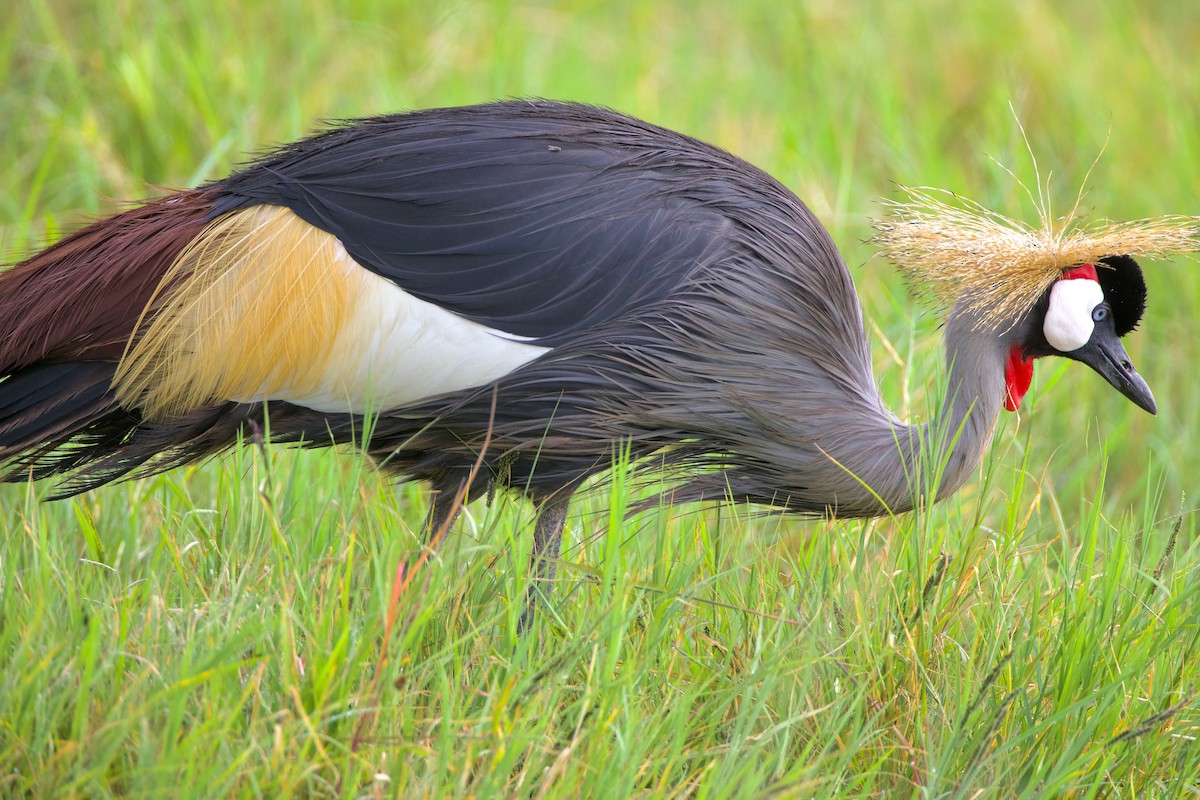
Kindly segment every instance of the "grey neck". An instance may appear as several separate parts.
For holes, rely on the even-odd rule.
[[[876,442],[872,452],[891,454],[874,460],[860,474],[886,512],[899,513],[911,510],[924,497],[944,498],[959,488],[976,469],[989,442],[1005,393],[1005,363],[1010,345],[1003,335],[972,330],[972,320],[956,313],[947,320],[945,338],[946,370],[946,392],[940,410],[930,422],[918,425],[898,424],[879,434],[888,438],[888,442]]]
[[[1010,345],[1006,338],[995,333],[972,330],[972,320],[956,314],[951,316],[946,328],[945,345],[947,375],[947,392],[939,416],[924,428],[936,446],[930,451],[936,454],[935,465],[941,464],[942,473],[937,483],[937,498],[941,499],[959,488],[977,468],[984,452],[990,443],[995,423],[1005,396],[1005,365]]]

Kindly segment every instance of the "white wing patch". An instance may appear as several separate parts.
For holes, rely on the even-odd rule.
[[[527,344],[408,294],[396,285],[357,264],[338,241],[334,267],[359,280],[355,298],[334,339],[331,354],[318,385],[307,390],[283,384],[253,397],[233,398],[237,400],[281,400],[325,412],[385,410],[408,405],[433,396],[490,383],[547,352],[549,348]]]
[[[148,419],[166,419],[206,405],[228,401],[283,400],[320,411],[337,413],[395,409],[436,395],[490,383],[548,351],[477,323],[413,296],[355,262],[339,240],[278,206],[253,206],[216,219],[175,259],[141,318],[113,379],[118,401],[127,408],[138,408]]]
[[[1070,279],[1057,281],[1051,289],[1049,304],[1043,324],[1043,332],[1049,344],[1061,352],[1070,352],[1084,346],[1091,338],[1094,328],[1092,314],[1095,307],[1104,301],[1103,291],[1098,282],[1086,279]]]

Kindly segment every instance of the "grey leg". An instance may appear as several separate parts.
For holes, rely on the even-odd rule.
[[[433,484],[433,498],[423,528],[423,535],[426,544],[435,545],[441,542],[435,542],[433,538],[444,536],[446,532],[453,523],[461,510],[461,504],[456,502],[458,493],[462,485],[459,481]]]
[[[533,581],[528,588],[524,610],[518,623],[518,633],[524,633],[532,624],[535,613],[535,605],[538,597],[548,591],[555,574],[561,546],[562,535],[570,499],[570,493],[565,493],[546,502],[540,509],[535,527],[530,564],[530,571]]]

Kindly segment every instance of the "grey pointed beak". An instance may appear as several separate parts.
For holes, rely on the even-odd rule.
[[[1137,373],[1121,341],[1110,328],[1104,329],[1097,327],[1095,334],[1090,342],[1069,355],[1090,366],[1122,394],[1138,406],[1152,414],[1157,414],[1156,403],[1150,389],[1144,379]]]

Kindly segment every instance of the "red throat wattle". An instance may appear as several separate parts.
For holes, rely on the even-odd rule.
[[[1005,409],[1016,412],[1031,383],[1034,371],[1033,359],[1026,358],[1021,345],[1014,345],[1010,350],[1005,369],[1006,396],[1004,402]]]

